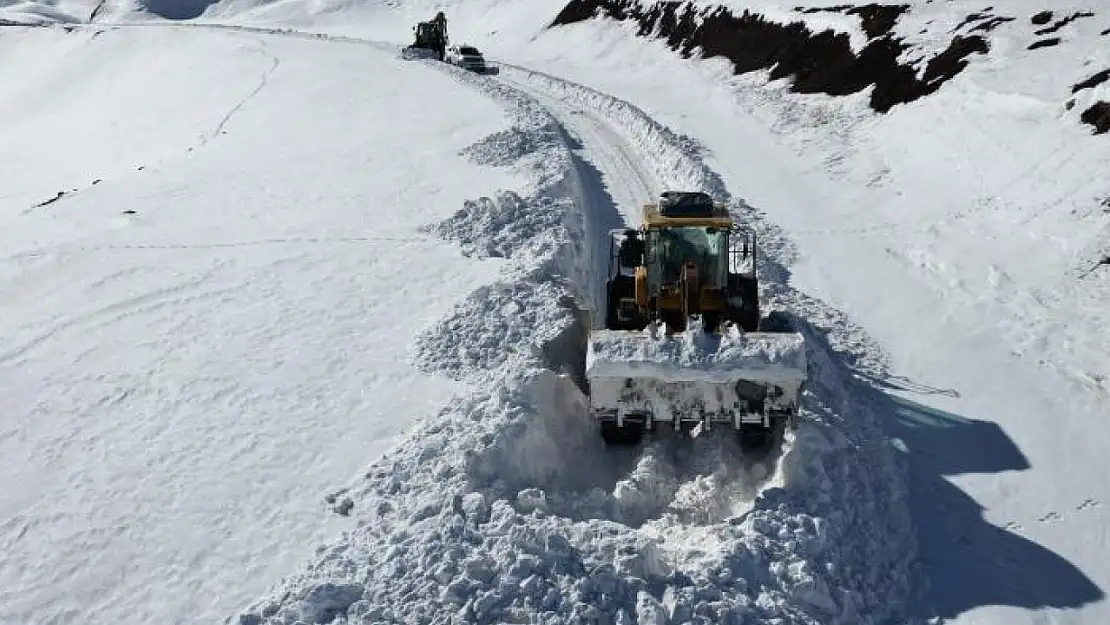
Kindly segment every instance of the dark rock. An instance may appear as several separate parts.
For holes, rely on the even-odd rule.
[[[909,5],[887,5],[869,4],[863,6],[855,7],[848,10],[847,14],[860,16],[863,29],[869,37],[874,38],[889,34],[900,17],[909,9]]]
[[[1040,48],[1054,46],[1060,43],[1061,39],[1059,38],[1049,38],[1051,39],[1040,40],[1033,43],[1028,46],[1027,50],[1032,50]]]
[[[1095,130],[1094,134],[1103,134],[1110,131],[1110,102],[1100,101],[1094,104],[1083,112],[1080,117],[1081,122],[1094,126]]]
[[[644,6],[634,0],[571,0],[552,22],[551,27],[584,21],[599,14],[617,20],[634,20],[639,24],[638,37],[663,37],[670,48],[689,58],[696,47],[707,57],[722,56],[731,60],[737,75],[770,68],[772,80],[789,77],[793,79],[791,89],[797,93],[823,93],[839,97],[855,93],[874,85],[869,105],[877,112],[886,112],[898,104],[911,102],[932,93],[965,68],[969,54],[988,52],[987,42],[979,36],[956,36],[947,49],[928,62],[923,77],[919,79],[916,66],[899,63],[899,58],[908,46],[889,32],[907,7],[871,5],[839,8],[860,16],[864,29],[872,38],[857,56],[852,49],[848,35],[830,30],[814,33],[803,22],[777,23],[746,10],[739,16],[722,7],[699,8],[690,2],[666,1]]]
[[[1110,79],[1110,68],[1096,73],[1090,77],[1076,84],[1072,88],[1072,94],[1076,93],[1081,90],[1085,89],[1092,88]]]
[[[40,202],[33,205],[33,208],[38,208],[50,205],[66,196],[68,192],[64,191],[59,191],[55,196],[46,200]]]
[[[1016,19],[1012,17],[994,17],[981,23],[971,30],[973,31],[990,32],[994,30],[998,26],[1004,23],[1010,22]]]
[[[1080,18],[1088,17],[1092,17],[1095,15],[1090,12],[1077,12],[1060,20],[1051,26],[1047,28],[1036,30],[1035,34],[1039,36],[1056,32],[1064,26]]]

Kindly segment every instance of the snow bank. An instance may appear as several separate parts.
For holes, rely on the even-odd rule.
[[[804,337],[796,333],[745,333],[734,331],[718,336],[705,335],[699,328],[675,335],[668,335],[648,329],[641,332],[596,331],[590,335],[585,371],[589,377],[649,377],[669,381],[702,381],[722,383],[732,381],[739,377],[756,382],[803,381],[806,376],[806,357]]]

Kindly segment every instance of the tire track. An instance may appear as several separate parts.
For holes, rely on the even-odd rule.
[[[269,79],[280,65],[280,59],[267,51],[265,39],[257,38],[259,46],[255,51],[268,58],[271,62],[271,66],[261,74],[258,83],[255,88],[240,100],[224,115],[216,126],[206,137],[202,137],[201,146],[205,146],[208,142],[224,133],[227,125],[243,108],[265,88]]]

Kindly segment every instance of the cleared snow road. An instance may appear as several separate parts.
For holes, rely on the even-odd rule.
[[[514,78],[513,73],[505,72],[501,80],[524,92],[546,108],[580,144],[571,148],[588,166],[595,169],[596,175],[616,208],[630,226],[639,226],[641,205],[655,198],[663,189],[644,157],[625,137],[598,113],[588,108],[575,105],[546,92],[525,80]],[[594,193],[600,201],[605,202],[601,193]]]

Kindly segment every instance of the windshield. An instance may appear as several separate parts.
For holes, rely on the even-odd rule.
[[[463,47],[459,49],[461,54],[466,55],[480,56],[480,52],[476,48],[470,47]]]
[[[662,283],[677,282],[681,277],[682,266],[689,260],[696,262],[701,285],[705,287],[720,288],[724,286],[727,278],[727,231],[715,228],[695,227],[674,227],[649,231],[648,236],[648,256],[647,260],[652,278],[650,285],[653,291]]]

